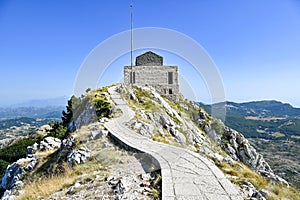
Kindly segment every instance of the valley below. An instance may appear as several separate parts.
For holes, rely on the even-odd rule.
[[[300,147],[300,142],[281,140],[270,140],[255,138],[248,138],[250,144],[254,146],[258,152],[262,154],[267,162],[269,163],[275,173],[282,177],[283,177],[295,187],[300,191],[300,158],[299,156],[300,152],[299,145]]]
[[[61,113],[64,107],[60,106],[48,106],[46,107],[26,107],[4,108],[0,108],[0,148],[9,144],[16,139],[27,135],[42,126],[48,124],[52,122],[61,120]]]

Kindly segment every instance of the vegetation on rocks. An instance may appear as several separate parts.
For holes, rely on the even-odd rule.
[[[17,160],[26,156],[26,152],[27,146],[29,146],[33,144],[37,141],[37,139],[31,138],[26,138],[19,140],[12,144],[12,145],[5,147],[0,150],[0,159],[8,162],[11,163]]]
[[[83,114],[85,110],[92,108],[94,108],[95,109],[97,118],[107,117],[111,114],[112,106],[109,95],[108,94],[107,87],[102,87],[104,88],[99,88],[94,90],[88,89],[86,91],[87,93],[78,98],[74,98],[73,101],[72,105],[73,115],[73,120],[75,121]],[[98,119],[92,119],[95,121]]]
[[[62,122],[52,122],[47,129],[42,132],[37,131],[33,133],[27,138],[21,140],[8,147],[9,151],[3,148],[3,155],[6,156],[5,152],[9,153],[11,149],[16,149],[23,148],[22,154],[18,155],[15,159],[26,156],[26,149],[29,145],[30,152],[34,154],[33,157],[37,159],[32,171],[27,171],[19,178],[26,184],[20,188],[23,192],[19,193],[19,199],[42,199],[51,198],[58,199],[62,197],[69,199],[73,199],[73,195],[81,194],[85,200],[91,196],[95,196],[101,199],[110,196],[121,196],[127,194],[112,188],[127,189],[115,181],[118,180],[124,184],[129,184],[125,181],[133,181],[135,185],[134,191],[139,191],[133,195],[143,196],[143,199],[156,199],[161,195],[156,188],[161,179],[156,179],[152,178],[139,180],[144,184],[135,183],[136,179],[136,168],[131,168],[134,166],[141,168],[140,164],[136,163],[132,166],[132,162],[137,162],[135,157],[130,153],[112,144],[106,130],[104,130],[103,123],[109,120],[102,117],[106,117],[118,115],[119,111],[112,112],[112,104],[106,88],[94,90],[88,90],[87,93],[79,98],[72,97],[69,101],[66,109],[63,113]],[[70,155],[75,153],[80,149],[86,149],[91,155],[87,161],[83,163],[69,162]],[[84,126],[76,127],[76,131],[72,127],[76,118],[74,117],[82,118],[82,113],[91,107],[94,107],[94,113],[83,116],[90,119],[88,126]],[[58,149],[45,149],[49,144],[45,144],[45,139],[50,140],[49,136],[62,139],[61,145],[58,145]],[[109,175],[121,175],[125,177],[109,178]],[[4,160],[0,165],[5,170],[7,164]],[[100,122],[90,123],[98,118]],[[25,162],[21,167],[27,167]],[[128,178],[128,172],[133,173]],[[12,193],[18,195],[18,190]],[[70,138],[77,138],[71,142]],[[20,145],[24,143],[24,148]],[[154,183],[154,187],[149,187]],[[90,188],[99,188],[95,190]],[[153,183],[149,180],[153,179]],[[42,144],[47,146],[41,146]]]
[[[240,163],[227,164],[226,162],[215,160],[215,164],[226,174],[227,174],[229,178],[232,182],[237,184],[241,186],[246,182],[250,182],[257,190],[261,190],[264,189],[269,192],[267,199],[269,200],[282,199],[290,199],[292,200],[299,199],[300,195],[300,194],[295,188],[286,186],[287,185],[281,184],[275,184],[266,180],[266,179],[256,173],[248,167]]]
[[[38,161],[33,170],[25,173],[24,178],[25,185],[21,188],[23,192],[19,198],[23,200],[28,199],[57,199],[61,198],[72,199],[77,195],[83,199],[96,198],[104,198],[104,192],[111,197],[128,197],[126,193],[136,191],[137,196],[144,199],[159,199],[161,194],[161,176],[158,171],[153,174],[143,174],[145,169],[141,169],[141,164],[136,161],[143,162],[139,157],[138,153],[125,150],[114,144],[103,126],[108,117],[118,116],[119,111],[115,109],[106,87],[94,90],[87,90],[86,94],[78,98],[73,96],[68,102],[66,109],[63,113],[62,122],[54,122],[50,124],[50,129],[45,130],[42,134],[31,134],[31,136],[15,142],[11,145],[0,150],[0,173],[4,171],[7,165],[25,156],[27,147],[50,136],[61,139],[60,147],[55,149],[43,151],[35,150]],[[271,181],[256,173],[252,161],[262,162],[262,157],[256,153],[246,139],[237,132],[227,127],[220,121],[207,114],[203,109],[191,102],[184,100],[182,96],[178,102],[173,102],[163,97],[159,96],[149,88],[123,88],[118,88],[137,114],[128,125],[137,132],[156,141],[188,149],[205,156],[217,165],[232,182],[238,185],[241,189],[253,187],[255,192],[260,195],[267,193],[267,199],[300,199],[300,193],[292,187]],[[71,153],[76,153],[80,148],[89,152],[90,157],[84,162],[77,163],[68,161]],[[125,186],[128,182],[132,185],[132,189],[127,191]],[[243,159],[249,157],[249,162],[242,163]],[[69,138],[75,138],[68,147]],[[137,170],[141,175],[137,176]]]
[[[40,139],[28,137],[30,138],[25,138],[17,141],[10,145],[1,149],[0,150],[0,177],[2,177],[3,176],[8,165],[18,160],[18,159],[26,157],[26,152],[27,146],[29,146],[33,144]]]
[[[172,110],[167,110],[164,104],[151,93],[151,89],[134,87],[126,90],[132,91],[125,95],[129,104],[136,112],[136,118],[133,119],[133,123],[146,121],[154,126],[155,128],[150,137],[155,141],[182,147],[198,152],[204,153],[208,158],[212,159],[215,163],[230,179],[234,183],[240,186],[241,188],[246,187],[247,183],[252,184],[256,189],[258,193],[262,190],[268,191],[268,199],[281,198],[285,195],[290,199],[295,199],[300,198],[300,194],[292,187],[283,184],[279,184],[272,181],[268,180],[254,171],[255,165],[254,161],[261,162],[260,167],[265,165],[262,156],[257,154],[245,138],[237,132],[227,127],[219,120],[208,114],[197,105],[180,98],[178,102],[173,102],[163,98],[169,105],[184,121],[180,121],[172,112]],[[227,159],[230,155],[225,152],[226,144],[235,145],[236,151],[240,151],[232,162]],[[172,126],[184,135],[187,139],[185,143],[179,142],[173,134]],[[197,134],[192,137],[190,130],[196,127]],[[246,158],[249,159],[245,164],[240,162],[240,160],[244,161]],[[145,130],[136,129],[143,135]],[[147,105],[153,105],[150,107],[145,107],[145,101]],[[273,192],[280,187],[281,191]],[[162,117],[166,119],[161,121]],[[189,130],[185,129],[187,125]],[[265,168],[268,169],[268,164]]]
[[[299,148],[300,142],[299,138],[300,130],[300,108],[295,108],[288,104],[275,101],[258,101],[256,102],[241,103],[227,102],[213,105],[216,110],[221,109],[225,104],[226,108],[226,117],[225,124],[230,127],[242,133],[251,143],[259,153],[261,153],[270,165],[276,174],[284,177],[295,187],[300,191],[300,152]],[[205,108],[209,113],[212,106],[199,103],[199,105]],[[218,112],[216,116],[218,118]]]
[[[1,178],[4,174],[8,165],[9,165],[9,162],[5,161],[1,159],[0,160],[0,176]]]
[[[108,117],[111,111],[111,107],[112,109],[110,102],[109,102],[101,96],[98,96],[94,98],[93,102],[96,107],[96,113],[98,117]]]
[[[118,186],[119,181],[125,181],[124,177],[128,176],[129,173],[139,173],[141,167],[138,163],[133,152],[128,152],[114,144],[107,135],[101,135],[101,130],[105,129],[97,122],[88,126],[83,126],[75,131],[73,134],[77,135],[78,144],[87,148],[92,152],[90,160],[82,164],[70,165],[66,162],[59,163],[58,158],[60,154],[59,151],[49,152],[45,152],[44,157],[40,157],[40,161],[35,170],[27,175],[26,184],[22,189],[25,192],[18,198],[22,200],[33,199],[58,199],[62,198],[71,200],[80,195],[82,199],[96,198],[101,199],[117,197],[119,195],[126,195],[118,192],[118,189],[111,189],[115,187],[123,187],[122,185]],[[161,195],[153,188],[149,188],[149,191],[153,191],[150,195]],[[127,179],[134,178],[130,176],[136,176],[133,180],[137,180],[138,175],[130,175]],[[99,136],[91,137],[95,131],[99,134]],[[143,189],[138,183],[135,187]],[[144,199],[153,199],[144,195]],[[140,168],[136,170],[136,166],[140,166]],[[123,182],[125,184],[129,183]]]

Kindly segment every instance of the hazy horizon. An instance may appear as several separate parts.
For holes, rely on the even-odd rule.
[[[70,98],[67,96],[58,96],[60,97],[45,98],[31,99],[27,99],[12,103],[2,104],[0,104],[0,108],[19,107],[23,107],[32,106],[32,104],[34,108],[34,104],[37,100],[38,103],[40,103],[44,101],[49,101],[53,100],[57,101],[62,100],[66,100],[63,102],[58,103],[60,104],[48,104],[44,107],[51,106],[64,106],[67,104],[67,100]],[[288,102],[286,102],[276,99],[262,99],[246,101],[242,101],[238,102],[239,101],[234,101],[226,99],[227,102],[242,103],[254,102],[259,101],[277,101],[285,104],[285,103],[289,104],[295,108],[300,108],[300,106],[294,105]],[[202,103],[209,105],[211,104],[210,102],[196,101]],[[40,106],[38,107],[42,107],[44,106]],[[219,102],[218,102],[216,103],[221,103]],[[71,95],[70,96],[71,98]]]

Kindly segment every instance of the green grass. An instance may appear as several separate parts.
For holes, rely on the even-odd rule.
[[[134,92],[137,98],[140,100],[143,98],[151,98],[151,94],[148,92],[144,90],[137,88],[133,90],[135,91]]]

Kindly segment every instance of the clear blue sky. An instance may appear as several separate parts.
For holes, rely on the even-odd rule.
[[[204,47],[216,64],[223,80],[227,100],[240,102],[267,99],[273,99],[291,103],[292,105],[300,107],[300,1],[294,0],[252,0],[244,1],[190,0],[186,1],[148,0],[134,0],[134,27],[160,27],[172,29],[188,35]],[[0,0],[0,105],[9,104],[29,99],[57,97],[67,95],[71,95],[75,78],[81,64],[90,51],[104,40],[115,34],[129,29],[129,8],[130,0],[91,0],[87,1],[79,0]],[[182,71],[184,78],[192,82],[193,87],[198,84],[200,88],[194,88],[197,93],[197,100],[209,103],[209,97],[202,79],[188,77],[194,72],[188,65]],[[108,75],[99,84],[118,82],[122,77],[122,67],[129,64],[129,54],[114,63],[121,66],[111,68],[106,72],[115,73],[114,77]],[[184,65],[184,61],[178,61],[177,57],[167,53],[163,53],[167,64],[179,64]]]

